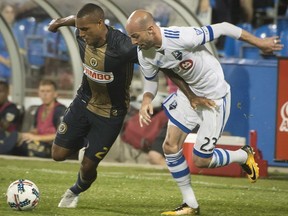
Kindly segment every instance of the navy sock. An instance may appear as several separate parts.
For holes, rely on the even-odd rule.
[[[96,179],[97,178],[97,174],[96,172],[96,177],[92,180],[83,180],[80,175],[80,173],[78,173],[78,178],[76,182],[70,189],[74,194],[80,194],[82,192],[86,191]]]

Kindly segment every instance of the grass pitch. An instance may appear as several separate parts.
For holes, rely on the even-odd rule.
[[[79,163],[63,162],[59,163],[48,160],[18,159],[14,159],[0,158],[0,216],[7,216],[21,215],[30,216],[115,216],[159,216],[161,212],[172,209],[181,203],[181,196],[176,184],[166,169],[161,169],[152,167],[116,165],[100,165],[98,172],[98,179],[89,190],[80,195],[78,206],[76,209],[62,209],[57,207],[60,198],[67,188],[74,184],[79,167]],[[210,176],[192,175],[192,184],[200,205],[201,215],[206,216],[224,215],[275,216],[288,215],[288,174],[270,174],[270,178],[258,180],[255,184],[248,183],[248,179],[244,178],[214,177]],[[7,188],[11,182],[21,178],[28,179],[36,183],[40,191],[40,204],[32,211],[25,212],[11,210],[6,201],[5,194]]]

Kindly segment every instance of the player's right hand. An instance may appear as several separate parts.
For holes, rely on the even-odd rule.
[[[153,105],[151,103],[143,104],[142,102],[142,105],[139,111],[139,119],[140,127],[143,127],[143,123],[146,123],[144,124],[149,125],[151,122],[151,117],[153,114]]]
[[[57,31],[59,27],[59,26],[58,22],[59,18],[57,19],[53,19],[48,25],[48,30],[52,32],[57,32]]]
[[[204,97],[197,97],[199,96],[195,97],[191,100],[190,99],[190,103],[192,107],[192,108],[196,110],[197,108],[197,106],[204,106],[204,107],[212,109],[213,108],[217,108],[217,107],[216,103],[212,100],[208,99]]]

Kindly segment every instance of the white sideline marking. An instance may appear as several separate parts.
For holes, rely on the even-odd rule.
[[[174,180],[170,177],[171,175],[167,170],[167,173],[150,173],[142,175],[134,175],[126,176],[128,175],[124,172],[109,172],[105,173],[105,171],[103,171],[98,175],[107,176],[113,178],[119,178],[119,175],[122,175],[129,179],[140,179],[155,180],[155,176],[157,176],[157,180],[161,176],[167,176],[167,181],[171,181],[174,182]],[[192,179],[192,185],[196,184],[197,185],[218,186],[230,188],[236,188],[254,190],[263,190],[263,187],[258,187],[253,184],[253,187],[248,186],[251,183],[247,182],[247,186],[241,185],[236,185],[205,182],[203,181],[193,181]],[[148,164],[122,163],[101,162],[100,167],[102,166],[135,167],[147,168],[162,169],[168,169],[165,167],[161,166],[157,166]],[[32,157],[26,157],[12,156],[0,155],[0,159],[17,160],[46,161],[55,162],[51,159],[40,158]],[[32,171],[36,170],[41,172],[61,174],[68,173],[75,173],[73,172],[63,171],[48,169],[33,169]],[[275,187],[270,187],[272,188],[265,188],[265,190],[278,192],[288,192],[288,190],[279,189]],[[62,163],[79,163],[78,160],[68,160],[64,162],[59,162]],[[22,170],[22,168],[8,166],[7,169]]]
[[[171,174],[169,173],[154,173],[139,175],[131,175],[127,176],[127,174],[120,172],[113,172],[103,173],[104,172],[98,174],[107,177],[115,178],[119,178],[119,175],[123,175],[125,178],[130,179],[136,180],[140,179],[151,180],[160,179],[161,176],[165,176],[170,177]],[[263,187],[255,187],[255,184],[253,184],[253,187],[249,187],[251,183],[247,182],[247,186],[241,185],[222,184],[220,183],[213,183],[201,181],[193,181],[192,179],[192,185],[203,185],[213,187],[225,187],[233,189],[240,189],[259,190],[263,190]],[[279,189],[275,187],[270,187],[272,188],[266,188],[264,189],[268,191],[283,192],[288,192],[288,190]],[[167,181],[175,182],[174,181],[174,179],[170,178],[168,178]]]

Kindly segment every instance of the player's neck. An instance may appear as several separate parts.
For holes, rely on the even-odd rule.
[[[97,44],[94,45],[94,48],[99,48],[105,45],[107,40],[108,29],[106,25],[105,26],[104,30],[103,28],[103,33],[100,40],[99,40]]]
[[[162,43],[162,39],[160,27],[157,26],[155,29],[155,36],[154,43],[155,41],[154,46],[154,47],[159,49],[160,47],[161,49]]]

